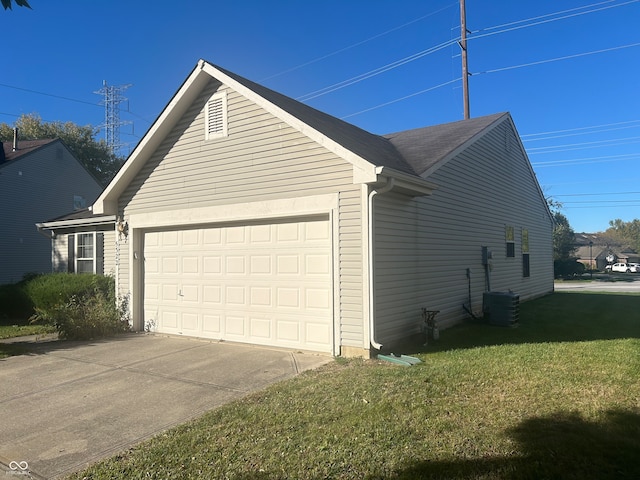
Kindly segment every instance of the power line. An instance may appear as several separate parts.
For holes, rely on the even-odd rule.
[[[594,157],[578,159],[555,160],[551,161],[536,162],[532,162],[532,166],[540,167],[553,166],[561,166],[581,164],[605,163],[634,160],[640,158],[639,154],[634,153],[632,154],[625,154],[608,156]]]
[[[594,196],[615,195],[621,195],[640,194],[640,192],[636,191],[632,191],[634,192],[618,192],[596,193],[587,193],[569,194],[553,195],[557,197],[559,196],[563,197],[568,196]]]
[[[541,141],[572,136],[591,134],[595,134],[599,133],[640,127],[640,120],[634,120],[630,121],[617,122],[601,125],[587,127],[583,127],[531,134],[520,135],[523,142]],[[552,135],[552,136],[533,138],[524,138],[527,137],[540,136],[543,135]],[[617,127],[618,128],[609,128],[607,127]],[[574,133],[565,133],[567,132],[576,132]],[[562,135],[554,135],[556,134],[564,134]],[[618,127],[619,125],[626,125]]]
[[[525,25],[521,25],[516,27],[508,28],[494,32],[487,33],[479,35],[472,35],[468,40],[473,40],[526,28],[539,25],[553,22],[579,16],[627,5],[629,4],[636,3],[640,0],[629,0],[619,4],[606,6],[606,7],[597,8],[584,12],[566,15],[550,19],[537,22],[533,22]],[[527,19],[516,22],[510,24],[521,23],[531,20],[535,20],[542,17],[534,17],[536,18]],[[603,3],[597,3],[595,4],[586,6],[583,8],[589,8],[593,6],[601,5]],[[543,17],[552,16],[563,12],[557,12],[554,14],[550,14],[543,16]],[[493,27],[489,27],[483,30],[498,28],[501,26],[497,26]]]
[[[380,104],[348,115],[341,117],[343,119],[355,116],[373,110],[395,103],[405,100],[409,98],[414,97],[456,82],[460,81],[461,77],[440,84],[403,97]]]
[[[444,42],[440,44],[421,51],[391,63],[351,78],[323,88],[298,97],[295,99],[304,102],[360,82],[391,70],[441,50],[456,43],[459,40],[455,39]]]
[[[596,204],[598,205],[582,206],[570,206],[565,208],[570,209],[578,209],[587,208],[591,209],[596,208],[619,208],[622,206],[618,205],[602,205]],[[640,203],[636,203],[638,204],[633,204],[625,205],[625,207],[633,207],[640,206]]]
[[[59,99],[103,108],[100,103],[94,103],[86,101],[73,98],[50,93],[38,91],[17,86],[0,83],[0,87],[3,87],[27,92]],[[127,109],[127,113],[150,124],[153,123],[145,118],[136,114]],[[9,116],[20,117],[21,115],[14,114],[10,113],[4,113],[0,112],[0,114]]]
[[[500,72],[520,68],[544,64],[558,61],[565,60],[602,53],[633,47],[640,46],[640,42],[636,43],[610,48],[587,52],[549,59],[522,64],[504,67],[474,73],[473,75],[479,75]]]
[[[0,83],[0,86],[13,89],[27,92],[41,95],[56,98],[74,102],[94,106],[100,107],[99,104],[86,101],[58,95],[49,93],[42,92],[34,90],[6,84]]]
[[[623,145],[640,142],[640,136],[636,136],[630,137],[616,139],[592,141],[593,142],[585,142],[552,146],[531,148],[527,149],[528,154],[546,154],[579,149],[585,148]],[[580,147],[578,148],[568,148],[570,147]]]
[[[583,6],[561,11],[530,18],[522,20],[515,21],[481,29],[470,32],[474,33],[506,27],[517,24],[549,17],[585,9],[605,4],[611,3],[615,0],[608,0],[590,5]]]
[[[379,38],[418,22],[427,18],[435,15],[458,4],[454,3],[422,16],[401,25],[385,31],[363,40],[337,50],[314,59],[290,68],[262,79],[261,81],[268,80],[291,72],[326,59]]]

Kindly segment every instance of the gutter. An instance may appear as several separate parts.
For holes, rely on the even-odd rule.
[[[382,350],[382,344],[376,341],[375,322],[375,308],[374,285],[374,251],[373,202],[375,195],[390,192],[394,188],[395,182],[395,178],[388,178],[386,183],[381,187],[377,189],[372,189],[368,197],[368,245],[369,253],[368,257],[369,295],[369,323],[370,345],[378,351]]]
[[[56,238],[55,232],[51,231],[47,232],[44,230],[50,230],[45,227],[43,223],[36,223],[35,225],[37,229],[38,233],[39,233],[50,240],[52,240]]]

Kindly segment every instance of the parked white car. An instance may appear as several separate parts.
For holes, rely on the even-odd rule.
[[[614,263],[616,264],[606,266],[607,271],[615,272],[632,273],[640,273],[640,264],[636,263]]]

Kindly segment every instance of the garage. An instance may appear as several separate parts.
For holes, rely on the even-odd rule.
[[[186,229],[149,230],[144,232],[144,328],[163,333],[327,352],[332,351],[333,323],[331,232],[329,219],[325,216],[302,219],[250,224],[212,225]]]

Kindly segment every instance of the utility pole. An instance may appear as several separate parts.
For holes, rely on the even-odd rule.
[[[464,109],[464,119],[470,119],[469,96],[469,90],[468,79],[469,75],[468,71],[467,48],[467,38],[466,13],[465,0],[460,0],[461,33],[461,39],[459,43],[461,48],[462,68],[463,101]]]

